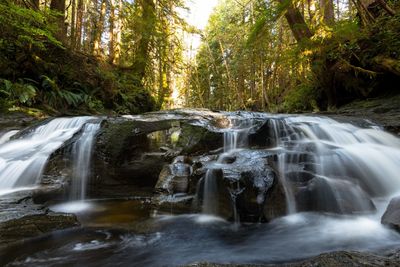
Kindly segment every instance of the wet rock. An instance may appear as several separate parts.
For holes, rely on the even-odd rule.
[[[230,182],[230,192],[234,198],[236,194],[236,203],[237,211],[240,216],[241,221],[255,222],[265,220],[264,216],[264,206],[267,205],[267,195],[273,184],[276,179],[276,175],[273,169],[268,165],[267,158],[270,154],[269,152],[256,150],[254,151],[241,151],[235,154],[236,160],[231,164],[227,164],[227,168],[224,169],[224,178]],[[268,203],[270,206],[272,203]]]
[[[92,191],[94,195],[105,194],[104,186],[125,185],[132,188],[137,187],[152,187],[156,186],[157,190],[162,189],[172,193],[186,192],[188,187],[188,170],[191,163],[187,157],[175,161],[170,172],[177,178],[172,180],[172,184],[166,185],[170,178],[163,166],[170,163],[173,158],[181,154],[185,155],[195,153],[201,153],[220,147],[222,143],[221,133],[214,133],[200,126],[191,125],[183,115],[182,118],[174,116],[167,120],[143,118],[127,119],[122,118],[108,119],[103,123],[95,147],[94,160],[94,178],[91,182],[95,185]],[[160,176],[162,181],[158,183]]]
[[[28,115],[24,113],[18,112],[11,112],[13,113],[1,114],[0,119],[0,132],[2,132],[17,129],[21,129],[29,126],[41,120],[43,120],[36,117]]]
[[[67,214],[47,212],[42,214],[28,215],[19,218],[6,221],[0,223],[0,239],[4,245],[8,243],[19,241],[23,239],[29,238],[41,235],[48,232],[74,227],[79,225],[76,216],[72,214]]]
[[[207,129],[202,127],[189,124],[184,124],[181,128],[181,133],[177,145],[178,146],[183,148],[182,153],[185,155],[198,155],[210,152],[209,151],[217,149],[223,146],[223,137],[222,133],[217,132],[213,132]]]
[[[39,188],[32,190],[32,199],[34,203],[39,204],[43,204],[52,201],[61,201],[66,199],[67,197],[67,193],[66,186],[63,185],[65,184],[56,184],[46,185],[42,184]]]
[[[180,194],[175,194],[171,195],[160,195],[152,198],[152,203],[155,207],[156,210],[175,214],[178,213],[189,213],[193,212],[192,205],[194,199],[194,195]]]
[[[258,267],[262,266],[267,267],[279,266],[282,267],[335,267],[340,266],[359,267],[363,266],[367,267],[384,266],[394,266],[392,267],[400,266],[400,255],[399,251],[386,253],[382,255],[377,255],[365,252],[345,251],[340,251],[336,252],[332,252],[320,254],[318,256],[292,263],[262,264],[227,264],[205,263],[194,263],[185,266],[200,267]]]
[[[7,246],[7,244],[29,238],[41,235],[48,232],[78,226],[79,224],[75,215],[69,214],[51,212],[45,206],[34,204],[32,200],[29,192],[20,192],[9,195],[3,196],[0,202],[0,248]]]
[[[267,191],[265,201],[263,208],[263,214],[264,218],[267,222],[272,220],[286,215],[287,213],[286,197],[285,194],[284,189],[282,185],[279,181],[278,179],[275,179],[273,184],[269,190]]]
[[[371,99],[364,100],[360,101],[355,101],[338,109],[334,112],[342,119],[353,120],[360,120],[360,118],[367,120],[370,122],[372,121],[384,127],[384,129],[400,137],[400,114],[399,109],[400,97],[398,94],[397,96],[393,96]],[[336,115],[334,118],[338,118]]]
[[[233,220],[236,213],[241,222],[256,222],[273,219],[275,215],[283,215],[280,208],[272,208],[276,204],[281,205],[277,198],[281,195],[269,190],[273,187],[276,175],[273,169],[269,166],[267,158],[272,154],[265,150],[241,150],[230,153],[221,155],[217,162],[201,162],[202,168],[194,171],[198,173],[203,170],[203,178],[200,183],[198,190],[199,200],[200,205],[204,205],[204,194],[205,178],[215,182],[217,190],[215,205],[218,203],[217,215],[227,219]],[[204,173],[208,168],[208,172]],[[264,208],[267,204],[268,208]],[[212,177],[206,178],[211,175]]]
[[[381,223],[388,226],[400,231],[400,197],[396,197],[391,200],[387,208],[381,219]]]
[[[102,126],[95,144],[93,158],[93,175],[89,189],[89,194],[94,197],[102,197],[129,196],[139,188],[152,188],[156,184],[160,172],[167,159],[164,157],[166,152],[162,148],[172,149],[170,135],[176,123],[172,121],[158,121],[152,122],[138,121],[122,118],[110,118],[103,122]],[[118,191],[110,190],[111,188],[120,190]]]
[[[230,220],[234,220],[235,214],[234,204],[233,204],[231,192],[229,191],[230,185],[224,178],[223,169],[213,169],[206,172],[205,176],[200,179],[197,185],[196,195],[196,199],[194,203],[194,209],[200,212],[204,212],[215,215]],[[212,176],[210,182],[215,183],[216,192],[207,193],[204,189],[205,187],[207,176]],[[211,203],[211,208],[204,208],[207,204],[205,199],[208,198],[208,202]]]
[[[252,147],[256,146],[257,147],[268,147],[272,146],[274,142],[274,138],[271,133],[271,127],[269,121],[265,121],[253,134],[252,132],[249,136],[249,145]]]
[[[177,162],[169,165],[165,165],[160,173],[158,181],[155,187],[156,192],[161,193],[173,194],[178,193],[187,193],[189,185],[189,177],[191,174],[191,166],[188,164],[180,162]]]
[[[370,267],[379,266],[400,266],[400,254],[397,253],[389,255],[376,255],[369,253],[364,252],[346,251],[335,252],[325,253],[315,257],[295,263],[283,264],[277,266],[298,267],[303,267],[322,266],[326,267],[349,266],[366,266]]]
[[[366,212],[370,212],[375,211],[375,207],[372,201],[369,197],[358,185],[346,180],[338,180],[340,179],[333,180],[316,177],[311,178],[309,173],[305,173],[308,175],[300,175],[298,179],[307,181],[303,183],[301,182],[299,187],[294,189],[296,191],[295,196],[298,211],[317,211],[330,212],[342,214],[346,214]],[[289,176],[293,181],[293,173]]]

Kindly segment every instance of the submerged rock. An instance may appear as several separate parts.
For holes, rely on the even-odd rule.
[[[388,226],[400,231],[400,197],[396,197],[391,200],[387,208],[381,219],[381,223]]]

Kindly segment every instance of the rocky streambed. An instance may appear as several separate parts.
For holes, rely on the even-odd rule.
[[[39,265],[43,266],[66,265],[122,265],[134,262],[138,266],[230,266],[222,264],[234,264],[244,266],[270,265],[303,266],[335,266],[339,265],[368,266],[383,264],[395,266],[398,261],[399,234],[394,229],[399,229],[399,199],[393,199],[386,211],[390,199],[400,192],[399,164],[400,142],[395,136],[385,132],[373,121],[340,115],[333,120],[328,117],[276,115],[260,113],[240,112],[230,113],[205,110],[176,110],[133,116],[84,118],[82,124],[65,128],[60,136],[70,131],[70,135],[49,154],[39,179],[32,183],[23,183],[30,171],[23,172],[18,181],[0,196],[0,257],[2,265],[17,266]],[[77,143],[82,141],[87,124],[99,124],[98,129],[93,132],[92,151],[84,184],[78,183],[82,199],[72,198],[77,172]],[[9,141],[17,144],[41,125],[20,131]],[[0,146],[0,155],[8,161],[10,152]],[[385,125],[389,130],[397,128]],[[5,133],[10,131],[8,124]]]

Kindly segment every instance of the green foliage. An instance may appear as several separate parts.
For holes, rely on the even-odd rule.
[[[293,113],[299,112],[310,111],[319,111],[318,104],[319,93],[313,85],[309,84],[303,83],[294,88],[288,92],[282,105],[282,111]]]
[[[132,86],[133,75],[128,75],[119,69],[90,56],[74,52],[64,47],[54,36],[58,29],[54,22],[56,14],[49,11],[42,11],[25,8],[14,4],[10,0],[0,1],[0,103],[2,111],[23,109],[27,107],[44,109],[48,112],[57,114],[70,113],[102,113],[110,110],[120,113],[138,113],[154,109],[153,97],[142,87]]]
[[[338,22],[333,28],[329,37],[325,39],[315,38],[311,45],[313,57],[312,71],[317,83],[314,85],[319,89],[321,94],[325,94],[324,98],[327,99],[327,106],[343,105],[353,100],[392,92],[396,89],[390,84],[385,84],[385,79],[396,79],[395,71],[391,73],[386,67],[379,65],[383,62],[396,62],[400,54],[400,16],[398,11],[396,16],[388,16],[384,13],[380,14],[376,19],[376,21],[367,27],[361,27],[357,21],[349,20]],[[384,59],[380,61],[376,59]]]
[[[54,25],[51,23],[53,15],[49,13],[36,11],[32,9],[24,8],[16,5],[10,1],[5,0],[0,3],[0,25],[2,25],[0,32],[0,49],[10,49],[10,47],[15,46],[21,49],[33,49],[46,50],[46,45],[51,44],[60,47],[63,45],[53,36],[56,29]]]
[[[34,99],[37,93],[37,89],[34,85],[24,82],[24,80],[20,79],[16,83],[12,83],[10,80],[0,79],[0,94],[4,105],[8,107],[13,104],[17,105],[21,105],[26,104],[24,105],[30,106],[34,103]]]

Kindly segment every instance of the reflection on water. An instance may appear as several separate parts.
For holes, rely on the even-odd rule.
[[[342,250],[375,251],[400,246],[400,235],[382,226],[374,217],[334,215],[311,213],[300,213],[280,218],[268,224],[255,224],[243,225],[238,228],[231,223],[212,215],[162,215],[152,216],[151,208],[146,200],[108,200],[90,202],[89,209],[76,213],[83,224],[82,228],[59,231],[41,238],[37,238],[0,254],[0,265],[16,266],[133,266],[177,266],[197,262],[233,263],[272,263],[295,260],[317,255],[323,252]]]
[[[150,218],[150,212],[151,210],[149,204],[150,200],[146,198],[130,200],[98,200],[76,201],[58,204],[49,208],[52,210],[58,212],[75,213],[83,226],[90,227],[110,227],[114,228],[119,227],[128,227],[138,221]]]

